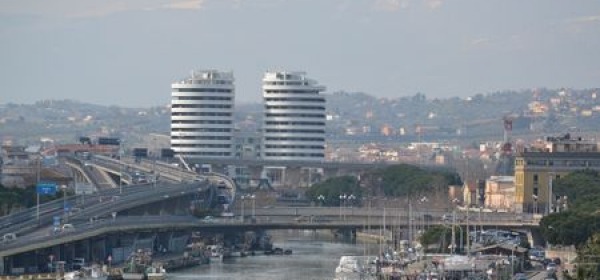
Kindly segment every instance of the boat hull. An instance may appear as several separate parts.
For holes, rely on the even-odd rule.
[[[123,273],[122,276],[123,280],[143,280],[145,279],[145,275],[142,273]]]

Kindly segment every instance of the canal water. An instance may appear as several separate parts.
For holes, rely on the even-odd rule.
[[[179,280],[210,279],[259,279],[272,280],[279,279],[294,280],[298,279],[317,280],[325,279],[330,280],[334,279],[335,270],[342,255],[364,255],[366,251],[375,254],[376,247],[372,243],[367,250],[364,244],[352,244],[336,241],[331,234],[325,232],[299,231],[277,231],[272,233],[274,247],[279,247],[283,249],[289,249],[293,250],[293,255],[264,255],[227,259],[222,263],[213,263],[175,272],[169,274],[169,279]]]

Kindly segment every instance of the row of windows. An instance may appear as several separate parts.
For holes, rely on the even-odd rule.
[[[319,94],[319,92],[318,90],[310,89],[268,89],[264,92],[268,94],[270,93],[274,94],[275,93],[302,93]]]
[[[600,160],[547,160],[541,159],[533,160],[531,159],[526,161],[528,166],[545,166],[568,167],[600,167]],[[522,165],[522,160],[517,160],[515,165]]]
[[[171,139],[174,140],[230,140],[233,138],[230,136],[171,136]]]
[[[265,148],[270,149],[322,149],[323,151],[324,147],[325,146],[312,146],[294,145],[265,145]]]
[[[304,137],[266,137],[265,140],[268,141],[313,141],[324,142],[325,140],[324,138]]]
[[[229,128],[174,128],[173,127],[172,132],[230,132],[233,130]]]
[[[211,156],[217,157],[225,156],[223,157],[231,156],[232,153],[230,152],[186,152],[184,153],[178,153],[181,154],[183,156]]]
[[[174,120],[170,123],[175,124],[232,124],[232,121],[230,120]]]
[[[266,129],[266,132],[269,133],[308,133],[319,134],[323,134],[326,132],[323,130],[311,130],[293,129]]]
[[[296,81],[280,81],[270,82],[268,81],[263,83],[266,85],[293,85],[297,86],[302,85],[308,86],[309,84],[308,82]]]
[[[267,105],[266,104],[265,109],[269,110],[270,109],[291,109],[310,110],[325,110],[325,107],[315,106],[271,106]]]
[[[323,114],[308,114],[288,113],[268,113],[267,112],[266,117],[284,117],[303,118],[325,118],[325,115]]]
[[[232,97],[220,96],[181,96],[179,97],[174,97],[173,100],[210,100],[215,101],[213,100],[224,101],[231,101],[232,99]]]
[[[265,153],[266,156],[271,157],[307,157],[324,158],[324,154],[322,153]]]
[[[280,121],[265,121],[266,125],[318,125],[323,126],[326,124],[323,122],[298,122]]]
[[[174,144],[171,146],[181,148],[230,148],[233,146],[229,144]]]
[[[232,113],[228,112],[172,112],[171,116],[216,116],[231,117],[232,115]]]
[[[230,89],[214,88],[213,88],[172,88],[173,92],[215,92],[230,93],[234,90]]]
[[[228,104],[174,104],[173,103],[172,108],[211,108],[228,109],[232,108],[232,105]]]
[[[322,98],[309,98],[293,97],[289,97],[287,98],[265,98],[265,101],[269,102],[270,101],[291,101],[310,102],[317,102],[324,103],[326,99]]]

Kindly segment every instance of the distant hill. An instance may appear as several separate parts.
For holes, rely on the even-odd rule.
[[[420,93],[410,96],[394,98],[378,98],[365,93],[337,92],[327,94],[328,136],[330,140],[371,141],[389,140],[396,141],[413,141],[418,139],[426,141],[494,139],[501,140],[503,132],[502,118],[509,116],[513,119],[513,134],[518,135],[551,135],[575,130],[579,132],[596,131],[600,120],[600,98],[598,89],[539,89],[535,90],[505,91],[476,95],[469,98],[450,97],[445,99],[437,98],[431,99]],[[113,106],[102,106],[70,100],[45,100],[29,105],[9,103],[0,105],[0,141],[10,140],[20,143],[37,143],[42,136],[65,142],[74,142],[82,135],[108,135],[122,137],[135,141],[151,133],[169,134],[170,124],[170,111],[168,106],[147,108],[128,108]],[[261,128],[263,104],[257,103],[236,104],[235,115],[236,128],[243,131],[257,131]]]

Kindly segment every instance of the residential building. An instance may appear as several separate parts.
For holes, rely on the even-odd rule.
[[[235,91],[233,73],[214,70],[203,70],[199,71],[193,71],[189,77],[172,84],[171,119],[171,147],[176,154],[191,158],[229,158],[233,156],[234,149],[233,142],[233,114]]]
[[[264,160],[309,161],[323,161],[325,157],[325,140],[326,102],[325,98],[321,93],[326,89],[314,80],[310,79],[302,72],[268,72],[264,74],[263,83],[264,110],[262,156]]]
[[[553,181],[562,177],[574,171],[586,169],[600,170],[600,151],[598,143],[594,141],[585,140],[581,138],[573,138],[568,134],[563,137],[548,137],[541,149],[528,149],[516,156],[515,161],[515,211],[519,212],[540,213],[549,213],[556,210],[556,197],[552,189]]]
[[[497,210],[501,210],[512,211],[514,208],[514,203],[515,187],[514,176],[492,176],[486,180],[485,191],[485,203],[484,201],[485,208]]]

